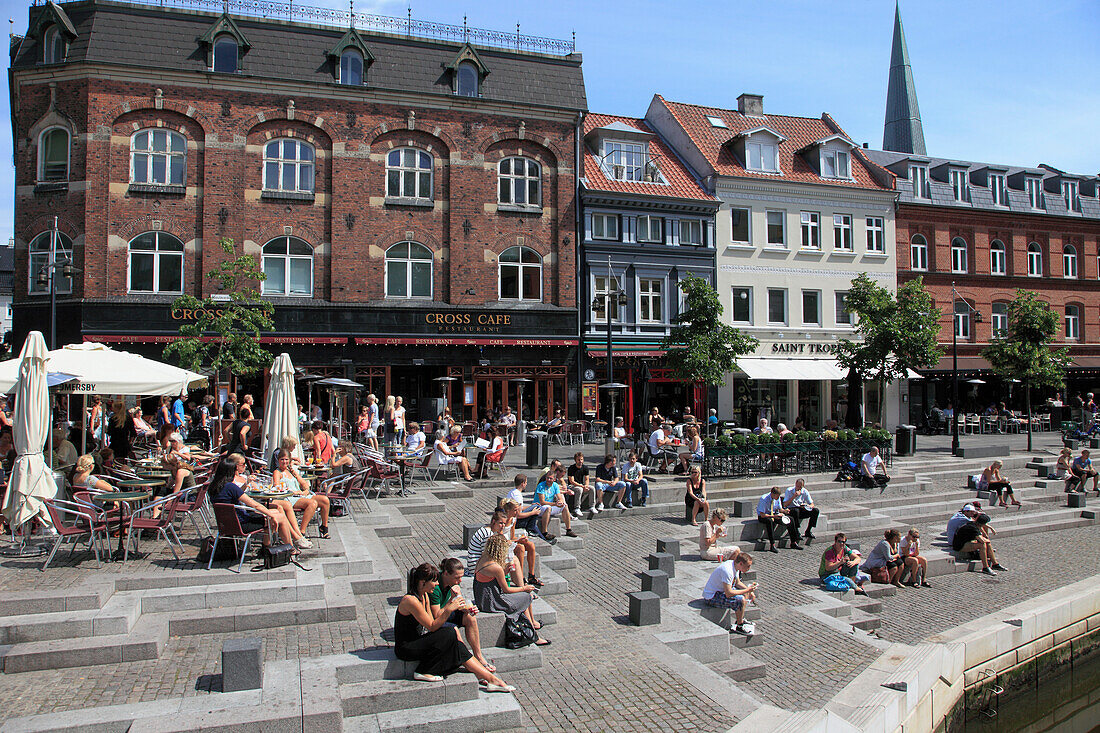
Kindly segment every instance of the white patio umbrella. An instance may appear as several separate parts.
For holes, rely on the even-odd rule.
[[[191,386],[203,386],[207,381],[203,375],[127,352],[114,350],[100,343],[77,343],[47,352],[44,357],[49,360],[48,367],[51,372],[60,372],[76,376],[77,380],[59,387],[59,391],[72,394],[171,395],[179,395]],[[6,393],[12,389],[20,375],[20,364],[18,359],[0,362],[0,393]]]
[[[48,469],[43,456],[43,449],[50,423],[46,368],[47,351],[42,334],[35,330],[28,334],[20,355],[19,377],[16,383],[16,394],[13,430],[17,455],[2,512],[12,526],[19,526],[39,513],[45,525],[51,524],[43,500],[56,497],[57,488],[52,472]]]
[[[295,455],[299,460],[303,460],[299,431],[299,414],[294,381],[295,373],[289,354],[282,353],[274,360],[265,407],[263,429],[262,455],[265,461],[269,459],[272,452],[280,447],[283,439],[287,437],[292,437],[300,442],[295,450]]]

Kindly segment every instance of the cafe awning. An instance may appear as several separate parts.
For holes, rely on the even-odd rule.
[[[833,358],[796,358],[758,357],[742,357],[737,360],[738,367],[751,379],[772,380],[842,380],[846,378],[846,371],[840,367]]]

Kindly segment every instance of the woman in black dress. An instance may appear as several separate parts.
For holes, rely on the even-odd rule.
[[[224,452],[225,455],[230,455],[236,453],[243,455],[247,455],[247,449],[250,443],[249,435],[251,431],[251,427],[244,415],[245,406],[243,404],[238,410],[238,417],[229,427],[224,436],[226,441]]]
[[[137,431],[133,418],[125,408],[125,403],[120,400],[114,402],[112,406],[113,413],[107,427],[107,432],[110,446],[117,458],[125,460],[131,458],[133,442],[137,439]]]
[[[453,591],[436,618],[431,612],[430,592],[438,586],[438,568],[426,562],[409,572],[408,594],[402,597],[395,613],[395,654],[399,660],[420,662],[412,676],[416,681],[435,682],[462,667],[475,675],[485,692],[513,692],[514,688],[492,673],[474,657],[459,637],[457,628],[446,623],[452,612],[462,610],[470,605],[459,593]]]

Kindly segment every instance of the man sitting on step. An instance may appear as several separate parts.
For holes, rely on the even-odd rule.
[[[430,609],[434,618],[438,619],[443,613],[443,607],[454,597],[462,598],[459,584],[464,574],[464,563],[456,558],[444,558],[439,565],[439,582],[429,593]],[[490,672],[495,672],[496,668],[485,657],[481,649],[478,624],[476,618],[478,607],[472,603],[466,603],[464,609],[452,611],[443,625],[452,628],[462,627],[465,632],[466,640],[475,658]]]
[[[764,526],[771,552],[778,553],[776,546],[774,533],[777,527],[781,528],[785,525],[790,538],[792,549],[803,549],[798,543],[800,537],[797,529],[789,514],[789,510],[783,507],[782,492],[779,487],[772,487],[769,493],[763,495],[758,502],[757,511],[757,517],[760,524]]]
[[[890,477],[886,470],[886,466],[879,454],[879,447],[873,446],[869,452],[863,455],[860,464],[860,486],[866,488],[873,488],[877,486],[884,486],[890,481]],[[882,470],[881,474],[877,473],[880,467]]]
[[[804,535],[807,541],[815,538],[812,531],[816,526],[820,511],[815,506],[809,491],[805,487],[805,482],[804,478],[799,478],[792,487],[787,488],[783,496],[783,507],[789,510],[789,515],[794,526],[795,533],[799,533],[799,525],[804,518],[809,520]]]
[[[524,504],[524,495],[528,481],[525,474],[517,474],[514,478],[514,488],[508,493],[506,498],[516,502],[520,507],[516,524],[517,528],[526,530],[530,533],[547,540],[553,539],[553,535],[545,536],[542,531],[542,515],[549,513],[549,508],[535,503],[528,505]]]
[[[1098,488],[1098,482],[1100,482],[1100,476],[1093,466],[1090,457],[1090,451],[1086,449],[1081,451],[1081,455],[1074,459],[1071,465],[1070,471],[1077,483],[1077,487],[1083,492],[1088,478],[1092,478],[1093,484],[1092,489],[1100,495],[1100,488]]]
[[[548,532],[548,524],[551,517],[561,517],[566,527],[566,537],[577,537],[571,528],[571,515],[560,488],[565,472],[560,463],[556,462],[557,464],[536,487],[535,498],[537,504],[548,508],[542,516],[542,525],[541,529],[544,536],[553,537]]]
[[[755,603],[755,594],[758,584],[754,582],[747,586],[741,579],[741,575],[751,569],[753,558],[747,553],[739,553],[734,559],[721,562],[710,575],[703,589],[703,602],[710,606],[733,609],[735,613],[735,626],[731,631],[750,636],[754,633],[754,624],[744,622],[746,600]]]
[[[1003,571],[1007,569],[1000,565],[995,556],[991,541],[988,536],[989,532],[988,523],[990,519],[988,515],[980,514],[971,521],[961,527],[955,532],[951,547],[957,552],[968,553],[977,552],[982,562],[982,572],[988,575],[995,576],[997,571]]]
[[[946,539],[949,544],[953,543],[955,534],[959,528],[965,525],[980,514],[980,503],[976,502],[966,504],[957,512],[948,519],[946,530]]]

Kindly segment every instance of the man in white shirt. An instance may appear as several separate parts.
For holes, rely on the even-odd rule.
[[[703,589],[703,602],[707,605],[733,609],[735,613],[735,625],[733,630],[741,634],[752,635],[754,631],[753,624],[744,622],[746,600],[755,602],[755,591],[759,584],[753,583],[747,586],[740,578],[742,573],[750,571],[753,560],[748,553],[739,553],[736,558],[720,563],[711,574]]]
[[[512,412],[510,406],[505,406],[498,420],[498,424],[506,426],[507,430],[509,445],[514,445],[515,441],[514,438],[517,422],[517,418]]]
[[[803,549],[798,543],[800,538],[794,523],[789,516],[789,510],[783,507],[782,490],[778,487],[772,487],[769,493],[764,494],[758,502],[757,511],[757,517],[760,524],[764,526],[766,535],[770,546],[769,550],[774,553],[778,553],[775,542],[775,529],[786,527],[790,540],[792,549]]]
[[[426,448],[426,437],[420,428],[419,424],[415,422],[410,422],[408,432],[405,440],[407,449],[414,452]]]
[[[783,496],[783,506],[787,509],[796,533],[798,533],[802,519],[809,519],[804,536],[807,541],[816,538],[812,532],[816,525],[820,511],[814,505],[810,492],[805,487],[805,480],[799,477],[794,485],[786,489]]]
[[[549,541],[554,535],[547,537],[543,534],[541,524],[545,524],[542,520],[543,514],[549,514],[550,510],[549,506],[540,505],[539,503],[525,504],[524,495],[528,480],[524,474],[517,474],[514,479],[514,488],[508,492],[506,498],[516,502],[520,507],[516,526]]]
[[[861,486],[869,488],[873,488],[877,486],[884,486],[889,482],[890,477],[886,470],[885,465],[880,456],[878,447],[876,446],[871,448],[869,452],[863,455],[860,464],[861,482]],[[882,474],[878,473],[878,468],[882,468]]]
[[[654,429],[651,433],[648,439],[648,447],[651,456],[661,460],[660,470],[666,474],[669,462],[669,458],[664,449],[672,446],[672,440],[668,436],[664,428],[669,424],[666,423],[661,426]]]

